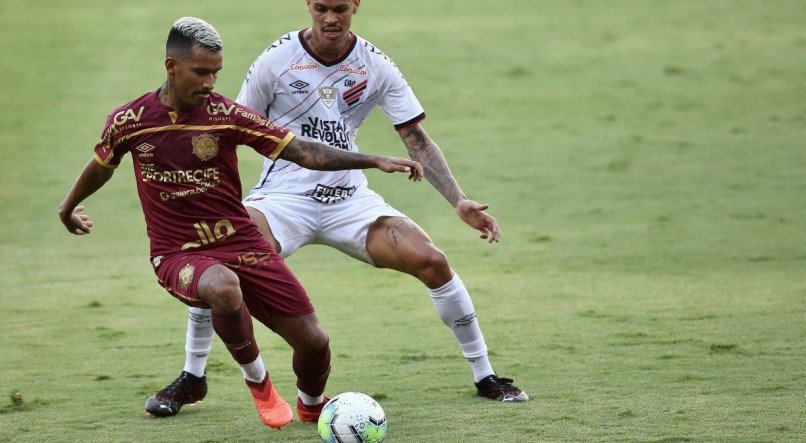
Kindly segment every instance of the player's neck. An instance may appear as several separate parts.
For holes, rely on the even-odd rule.
[[[354,37],[349,31],[343,38],[337,41],[331,41],[326,39],[320,35],[317,35],[312,28],[309,28],[305,34],[304,37],[311,51],[319,58],[325,60],[333,60],[342,56],[351,44]]]
[[[175,111],[180,112],[185,111],[193,107],[181,103],[177,98],[173,88],[170,81],[166,81],[160,89],[159,88],[158,97],[159,101],[163,104],[174,109]]]

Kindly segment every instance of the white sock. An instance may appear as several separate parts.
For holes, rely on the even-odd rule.
[[[438,314],[442,320],[454,333],[465,357],[471,363],[471,367],[474,373],[474,382],[494,373],[488,359],[486,343],[478,323],[472,301],[465,287],[458,274],[454,274],[453,278],[446,284],[438,288],[428,290]]]
[[[302,391],[298,389],[298,396],[304,405],[309,406],[315,406],[321,404],[324,400],[324,396],[320,395],[316,397],[309,396]]]
[[[489,375],[495,374],[486,354],[482,356],[477,358],[468,358],[474,373],[474,382],[478,382]]]
[[[184,370],[198,377],[204,376],[207,359],[212,345],[214,334],[214,330],[211,321],[211,310],[191,307],[189,310],[189,316],[186,337],[186,358]]]
[[[266,375],[264,363],[260,355],[258,355],[256,359],[252,362],[247,364],[239,364],[245,379],[255,383],[259,383],[263,381]]]

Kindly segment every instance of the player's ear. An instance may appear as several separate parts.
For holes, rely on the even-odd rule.
[[[353,0],[353,14],[357,14],[360,4],[360,0]]]
[[[166,57],[165,62],[165,67],[168,74],[173,75],[175,74],[176,61],[174,58],[169,56],[170,57]]]

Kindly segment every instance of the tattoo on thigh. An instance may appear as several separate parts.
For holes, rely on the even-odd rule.
[[[396,249],[402,240],[410,233],[414,230],[414,228],[411,223],[408,222],[408,220],[400,220],[395,222],[387,228],[386,232],[386,236],[391,240],[393,249]]]

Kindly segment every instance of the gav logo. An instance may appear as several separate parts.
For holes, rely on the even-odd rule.
[[[220,113],[224,113],[222,114],[229,116],[235,106],[234,103],[228,107],[223,103],[214,103],[212,102],[208,105],[207,110],[208,114],[212,116],[218,115]]]
[[[131,120],[138,123],[140,119],[144,110],[144,106],[141,106],[137,112],[131,109],[122,110],[115,114],[113,118],[114,125],[122,125]]]
[[[296,90],[292,90],[292,94],[307,94],[310,92],[306,89],[309,85],[309,83],[299,80],[297,80],[293,82],[288,85]]]

